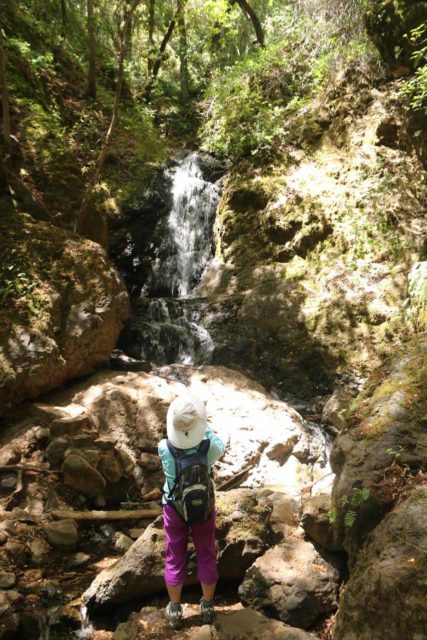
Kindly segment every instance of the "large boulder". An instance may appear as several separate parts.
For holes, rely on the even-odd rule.
[[[427,411],[427,337],[422,335],[416,338],[373,374],[353,404],[347,420],[348,427],[337,437],[331,455],[331,464],[336,474],[333,490],[332,509],[335,543],[343,546],[350,556],[350,565],[354,562],[367,534],[375,528],[399,497],[401,487],[405,485],[406,479],[427,468],[427,432],[425,428]]]
[[[328,473],[328,445],[325,436],[318,427],[307,422],[287,404],[269,395],[263,387],[240,372],[223,367],[174,365],[159,369],[157,373],[131,372],[126,373],[102,372],[62,392],[53,394],[50,399],[53,405],[60,406],[65,410],[68,405],[80,405],[90,415],[101,433],[112,437],[129,456],[130,464],[144,476],[147,490],[163,485],[163,476],[159,466],[155,469],[146,464],[146,456],[141,459],[140,452],[157,456],[157,443],[165,436],[166,415],[169,404],[176,396],[189,388],[207,402],[208,421],[226,444],[225,454],[215,467],[218,486],[246,468],[248,473],[242,480],[246,487],[273,485],[295,498],[299,497],[302,486]]]
[[[134,600],[141,600],[164,590],[164,565],[165,543],[162,516],[151,524],[117,563],[99,574],[82,597],[90,610],[101,610]],[[221,580],[235,582],[242,579],[246,571],[256,558],[264,552],[270,543],[270,532],[267,522],[270,511],[257,503],[255,494],[249,490],[236,490],[217,494],[217,513],[218,567]],[[194,559],[194,552],[190,560],[187,584],[196,583]]]
[[[2,291],[3,318],[0,328],[0,415],[9,407],[27,398],[34,398],[61,385],[64,381],[92,372],[101,364],[107,362],[124,321],[129,313],[128,296],[121,278],[109,262],[103,249],[97,244],[50,224],[36,221],[30,216],[13,212],[13,216],[1,215],[0,220],[0,250],[5,287]]]
[[[247,572],[245,578],[239,588],[239,595],[244,603],[260,611],[278,618],[288,624],[307,629],[311,627],[320,616],[334,611],[338,605],[337,598],[339,575],[338,571],[318,553],[312,544],[304,540],[301,532],[289,530],[288,534],[284,541],[269,550],[255,562]]]
[[[367,544],[359,555],[341,600],[334,637],[335,640],[386,640],[420,639],[425,637],[427,625],[426,588],[427,512],[427,489],[423,487],[415,490],[387,516],[369,537]]]

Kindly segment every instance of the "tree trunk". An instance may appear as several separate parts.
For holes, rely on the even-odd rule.
[[[180,98],[183,105],[188,102],[189,92],[188,52],[187,37],[186,31],[185,10],[186,0],[178,0],[178,7],[177,12],[178,20],[179,42],[180,75]]]
[[[162,64],[163,59],[165,50],[174,30],[176,22],[177,15],[176,13],[171,21],[161,43],[157,57],[153,65],[152,73],[148,83],[145,89],[145,100],[148,104],[150,101],[153,88]]]
[[[7,83],[6,60],[7,62],[6,53],[4,47],[4,38],[2,30],[0,26],[0,84],[2,108],[3,130],[3,135],[4,155],[6,156],[10,154],[11,148],[11,138],[10,120],[9,99]]]
[[[88,43],[88,60],[89,64],[88,75],[88,86],[87,95],[95,100],[96,98],[96,69],[95,46],[95,32],[94,9],[94,0],[87,0],[87,21]]]
[[[67,22],[67,17],[66,0],[61,0],[61,10],[62,30],[61,28],[62,35],[64,39],[66,38]]]
[[[99,179],[111,140],[118,121],[121,96],[123,83],[124,69],[124,63],[128,49],[128,41],[131,31],[131,23],[133,15],[138,5],[141,0],[133,0],[133,3],[127,11],[124,18],[122,27],[120,27],[119,40],[119,56],[118,75],[112,117],[101,150],[97,159],[92,177],[87,186],[77,218],[74,230],[78,233],[82,234],[84,227],[87,209],[95,187]]]
[[[154,38],[155,16],[155,0],[149,0],[149,6],[148,29],[148,45],[149,47],[147,59],[147,67],[148,77],[150,78],[152,72],[154,61],[153,59],[154,55]]]
[[[259,19],[257,15],[253,9],[246,0],[231,0],[232,5],[236,3],[240,6],[246,17],[252,21],[254,28],[256,34],[257,40],[261,47],[265,47],[265,42],[263,30]]]

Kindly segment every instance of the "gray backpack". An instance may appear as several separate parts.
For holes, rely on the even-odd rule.
[[[210,440],[202,440],[195,453],[186,456],[183,450],[175,447],[167,439],[167,445],[175,461],[175,484],[166,497],[168,503],[175,509],[187,525],[191,525],[208,520],[212,513],[214,505],[214,485],[208,467],[208,453],[210,445]]]

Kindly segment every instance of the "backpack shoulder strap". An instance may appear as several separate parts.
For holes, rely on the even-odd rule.
[[[166,440],[168,449],[172,455],[175,459],[181,459],[185,456],[182,450],[177,448],[173,445],[172,444],[169,439]]]
[[[210,446],[211,443],[209,439],[205,439],[200,442],[198,449],[198,453],[205,455],[208,453]]]

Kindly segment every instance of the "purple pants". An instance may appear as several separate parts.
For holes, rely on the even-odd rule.
[[[163,505],[163,514],[166,545],[165,578],[166,583],[172,586],[177,586],[183,584],[186,578],[187,550],[190,530],[195,548],[197,561],[197,577],[199,581],[209,585],[216,582],[218,578],[216,559],[215,536],[215,509],[209,519],[191,526],[186,525],[171,505]]]

